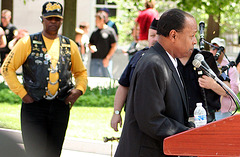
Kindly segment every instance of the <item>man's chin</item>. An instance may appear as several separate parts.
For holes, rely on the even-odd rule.
[[[185,54],[181,57],[179,58],[183,58],[186,57],[191,56],[191,55],[193,51],[193,49],[190,49],[188,52],[184,53]]]

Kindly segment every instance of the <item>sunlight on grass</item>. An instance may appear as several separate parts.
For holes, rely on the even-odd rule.
[[[67,132],[67,136],[70,137],[74,137],[90,139],[97,140],[103,140],[103,137],[120,137],[121,129],[119,132],[115,132],[110,126],[110,121],[112,116],[113,110],[113,108],[90,107],[89,107],[74,107],[71,111],[70,119]]]
[[[15,104],[11,105],[7,103],[1,103],[0,112],[0,126],[6,128],[20,130],[21,126],[20,128],[20,113],[21,105]]]
[[[105,137],[120,137],[121,131],[121,129],[119,132],[115,132],[110,126],[110,121],[112,116],[113,110],[113,108],[109,107],[84,107],[74,106],[71,110],[69,123],[66,135],[68,137],[84,138],[85,139],[98,140],[102,141],[104,136]],[[21,129],[20,122],[20,113],[21,105],[4,103],[1,103],[0,112],[0,125],[1,127],[10,129],[19,130]]]

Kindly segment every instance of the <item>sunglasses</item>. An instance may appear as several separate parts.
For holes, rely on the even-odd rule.
[[[49,21],[53,20],[57,21],[61,21],[62,19],[58,17],[47,17],[46,19]]]

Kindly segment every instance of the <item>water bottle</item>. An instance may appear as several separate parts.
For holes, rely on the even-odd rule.
[[[194,119],[195,127],[199,127],[204,125],[207,124],[207,120],[206,111],[202,106],[202,103],[197,103],[196,106],[197,106],[194,111]]]

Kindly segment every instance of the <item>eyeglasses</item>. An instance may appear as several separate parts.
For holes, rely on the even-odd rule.
[[[5,16],[1,16],[2,19],[7,19],[7,17]]]

